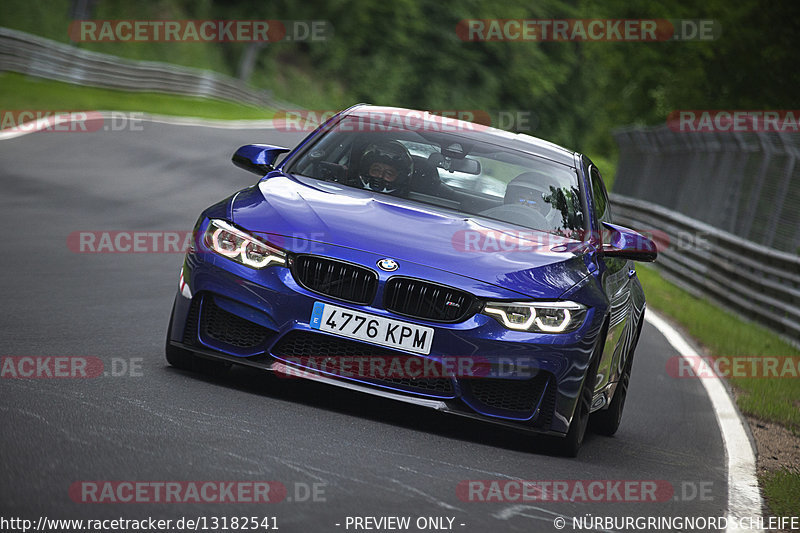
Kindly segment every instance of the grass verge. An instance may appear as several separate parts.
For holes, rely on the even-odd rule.
[[[272,118],[275,110],[219,100],[171,95],[161,93],[135,92],[82,86],[37,78],[29,77],[16,73],[5,72],[0,75],[0,106],[4,111],[13,110],[105,110],[145,112],[155,114],[182,116],[217,119],[261,119]]]
[[[646,292],[648,305],[670,316],[683,325],[688,333],[708,348],[711,356],[785,356],[800,357],[800,351],[766,328],[743,320],[703,299],[698,298],[664,280],[656,270],[646,268],[636,268]],[[741,393],[738,399],[739,408],[745,413],[762,419],[779,423],[796,432],[800,429],[800,410],[795,402],[800,402],[800,379],[788,377],[775,379],[753,378],[731,378],[731,382]]]
[[[652,267],[637,267],[637,272],[646,294],[648,306],[670,317],[679,323],[714,356],[757,356],[770,355],[799,357],[800,351],[767,329],[744,320],[700,298],[694,296],[667,281]],[[790,429],[796,437],[800,432],[800,379],[789,377],[776,379],[754,378],[733,378],[729,380],[737,390],[737,404],[742,412],[761,419],[778,423]],[[800,516],[800,473],[784,470],[778,470],[760,476],[762,487],[772,512],[777,516]]]
[[[798,516],[800,505],[798,502],[798,495],[800,495],[800,474],[790,472],[787,470],[780,470],[762,477],[762,484],[764,492],[774,513],[778,516]]]

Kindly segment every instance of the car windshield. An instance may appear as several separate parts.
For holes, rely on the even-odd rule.
[[[417,202],[573,238],[579,234],[585,226],[576,170],[568,166],[498,145],[439,131],[435,128],[411,128],[371,124],[368,128],[359,118],[347,117],[324,134],[285,170],[290,173],[408,199]]]

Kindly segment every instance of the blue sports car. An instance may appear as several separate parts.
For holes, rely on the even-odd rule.
[[[268,145],[245,145],[234,153],[233,163],[264,177],[204,211],[196,223],[193,244],[186,255],[168,329],[166,355],[171,366],[221,373],[233,363],[262,368],[282,375],[313,380],[523,430],[552,436],[566,455],[577,455],[587,428],[604,435],[614,434],[620,424],[635,349],[643,321],[645,298],[632,261],[653,261],[656,255],[655,243],[633,231],[613,224],[608,197],[598,168],[585,156],[536,138],[413,110],[356,105],[328,119],[292,150]]]

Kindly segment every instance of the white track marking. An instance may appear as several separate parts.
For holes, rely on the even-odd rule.
[[[712,404],[722,437],[727,460],[728,505],[727,510],[729,519],[752,518],[754,525],[761,520],[763,504],[756,474],[756,456],[746,429],[746,421],[742,418],[722,380],[715,375],[713,371],[678,331],[657,314],[647,309],[645,319],[659,331],[682,358],[691,358],[692,365],[699,359],[702,367],[698,368],[699,375],[708,376],[700,379]],[[740,529],[734,524],[728,524],[727,533],[743,531],[754,532],[764,530],[752,529]]]

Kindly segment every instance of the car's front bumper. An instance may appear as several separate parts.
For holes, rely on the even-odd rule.
[[[508,330],[489,316],[478,313],[459,323],[445,324],[395,315],[381,307],[383,284],[393,273],[381,273],[376,297],[371,305],[349,304],[308,290],[298,284],[289,268],[277,266],[255,271],[222,257],[202,250],[187,254],[182,275],[183,285],[176,296],[169,339],[172,344],[204,356],[326,383],[529,431],[562,435],[567,432],[581,386],[602,325],[602,318],[591,308],[581,329],[569,334],[550,335]],[[315,301],[434,328],[434,336],[430,355],[420,356],[343,338],[314,329],[309,324]],[[418,380],[377,379],[343,374],[302,364],[302,357],[349,356],[348,347],[357,346],[359,353],[372,353],[400,358],[421,357],[438,361],[456,358],[475,358],[491,366],[490,376],[476,377],[459,375]],[[454,275],[419,265],[406,265],[402,274],[457,287]],[[482,298],[507,298],[513,296],[499,288],[470,280],[468,290]],[[345,259],[367,265],[382,258],[349,250]],[[317,252],[334,258],[342,252],[331,247]]]

